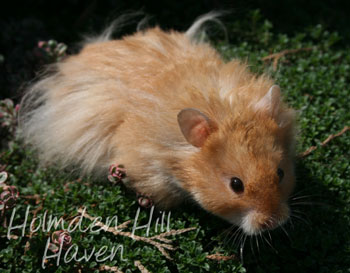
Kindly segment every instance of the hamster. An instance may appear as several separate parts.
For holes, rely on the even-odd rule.
[[[238,60],[224,61],[212,46],[196,39],[203,23],[215,16],[207,15],[195,22],[187,32],[165,31],[155,27],[115,40],[104,34],[85,43],[80,53],[68,57],[50,67],[49,71],[28,89],[22,101],[20,116],[20,126],[24,142],[31,145],[38,151],[41,162],[63,167],[78,165],[84,174],[106,175],[111,164],[121,164],[126,167],[128,180],[126,186],[151,198],[156,205],[162,208],[170,208],[190,197],[204,209],[238,226],[248,235],[258,234],[264,230],[277,228],[289,218],[288,198],[295,184],[294,165],[295,113],[282,102],[280,88],[266,75],[256,75],[250,72],[246,64]]]

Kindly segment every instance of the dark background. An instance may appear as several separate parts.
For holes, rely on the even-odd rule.
[[[150,16],[150,25],[159,25],[164,29],[172,29],[183,30],[190,26],[194,19],[200,15],[212,10],[218,10],[231,11],[222,19],[225,25],[243,20],[251,10],[259,9],[263,18],[268,19],[274,26],[273,31],[291,34],[321,24],[330,31],[337,31],[343,39],[339,44],[347,46],[350,40],[350,1],[346,0],[330,1],[323,1],[287,0],[283,1],[253,0],[238,0],[234,1],[220,0],[211,0],[197,1],[193,0],[181,1],[147,1],[79,0],[47,1],[43,0],[31,1],[6,1],[6,8],[4,3],[0,10],[0,54],[3,60],[0,59],[0,99],[7,97],[18,100],[25,83],[32,79],[40,67],[33,53],[38,41],[52,39],[66,43],[70,51],[74,51],[75,45],[81,38],[83,34],[98,32],[111,21],[124,13],[134,11],[141,11],[146,15]],[[234,37],[230,37],[230,42],[234,43]]]

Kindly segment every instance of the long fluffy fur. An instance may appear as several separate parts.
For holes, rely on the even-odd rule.
[[[127,165],[131,186],[142,192],[150,194],[154,201],[161,203],[166,207],[181,201],[185,197],[181,188],[187,188],[180,183],[180,178],[191,179],[185,164],[199,149],[186,142],[176,121],[176,117],[180,110],[193,107],[199,109],[230,134],[230,120],[244,119],[248,121],[255,115],[251,105],[258,102],[274,82],[265,76],[258,77],[249,72],[246,66],[238,61],[224,62],[212,47],[205,43],[197,43],[196,38],[202,26],[207,20],[215,20],[218,14],[212,13],[198,19],[185,34],[177,32],[163,32],[157,27],[125,37],[120,40],[109,40],[111,29],[106,30],[100,37],[88,41],[80,53],[52,66],[45,76],[29,88],[23,99],[20,115],[20,125],[24,141],[36,148],[42,162],[62,167],[76,165],[86,173],[98,173],[105,172],[110,164],[121,163]],[[293,133],[293,113],[282,105],[278,113],[278,118],[282,118],[283,127],[278,135],[286,141],[285,148],[289,151]],[[199,196],[195,188],[187,189],[195,196]]]
[[[22,100],[19,122],[23,138],[27,144],[30,144],[37,149],[42,163],[47,164],[56,164],[59,168],[74,165],[80,166],[84,173],[98,172],[104,168],[110,163],[109,159],[114,152],[112,143],[113,133],[121,121],[116,121],[127,112],[127,107],[134,107],[136,103],[141,105],[136,105],[139,116],[152,116],[151,110],[141,106],[147,102],[155,105],[160,104],[159,98],[151,94],[143,93],[136,89],[132,90],[122,82],[93,70],[87,71],[83,64],[74,61],[74,56],[68,60],[50,66],[37,82],[29,88]],[[134,13],[121,16],[113,22],[98,36],[85,37],[84,46],[102,43],[111,41],[112,34],[123,26],[129,23],[130,20],[141,13]],[[198,18],[188,30],[185,35],[194,42],[198,35],[203,29],[203,24],[210,20],[218,21],[219,12],[212,12]],[[175,42],[157,37],[157,33],[161,34],[159,29],[154,29],[144,36],[150,44],[149,51],[158,51],[157,54],[163,54],[167,50],[166,45],[161,42]],[[127,106],[117,101],[124,91],[129,93],[129,102],[134,106]],[[132,96],[138,96],[132,101]],[[107,92],[108,89],[116,93]],[[100,117],[104,112],[104,118]],[[125,46],[124,50],[128,50]]]

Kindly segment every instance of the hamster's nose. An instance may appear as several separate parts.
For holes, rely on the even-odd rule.
[[[256,214],[255,215],[255,219],[253,219],[254,224],[259,231],[270,230],[271,230],[277,227],[279,221],[274,217],[270,217],[269,215],[261,214],[263,213],[258,213]]]
[[[272,214],[264,213],[254,210],[249,211],[243,218],[242,221],[241,226],[245,232],[250,235],[257,234],[266,230],[271,230],[276,228],[284,223],[289,217],[289,210],[288,205],[282,204],[277,214]]]

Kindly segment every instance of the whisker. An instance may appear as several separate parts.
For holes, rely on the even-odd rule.
[[[286,224],[290,224],[291,228],[294,229],[295,228],[294,223],[292,217],[289,217],[288,222],[287,220]]]
[[[303,196],[297,196],[289,198],[291,200],[308,199],[312,197],[316,197],[312,195],[305,195]]]
[[[290,206],[305,205],[307,205],[314,206],[312,205],[321,206],[330,206],[330,205],[325,203],[319,202],[309,202],[303,201],[299,201],[297,202],[292,202],[291,201]]]
[[[256,256],[255,253],[254,249],[253,248],[252,240],[253,236],[249,236],[250,246],[252,252],[254,257]]]
[[[233,234],[229,239],[230,241],[233,237],[232,243],[231,245],[235,246],[236,241],[239,242],[240,240],[241,235],[242,237],[242,231],[240,227],[233,233]]]
[[[304,212],[296,209],[293,209],[292,214],[295,213],[298,215],[301,215],[306,216],[308,215]]]
[[[242,229],[240,228],[238,228],[236,232],[233,234],[235,234],[231,244],[232,247],[236,248],[236,242],[239,248],[239,244],[243,235]],[[231,239],[233,237],[232,235]]]
[[[284,233],[285,233],[288,238],[290,242],[291,244],[292,242],[292,241],[290,237],[290,236],[286,230],[283,226],[280,226],[280,227]]]
[[[296,192],[291,195],[290,194],[290,198],[297,197],[295,196],[300,196],[302,192],[303,193],[311,189],[307,188],[306,189],[300,190]]]
[[[288,200],[294,202],[292,201],[299,200],[312,200],[316,199],[317,200],[322,199],[322,200],[326,197],[322,194],[314,194],[316,193],[308,194],[301,194],[304,192],[312,189],[308,188],[301,191],[295,193],[289,196]]]
[[[270,240],[271,244],[272,242],[272,238],[269,230],[268,229],[268,233]]]
[[[257,236],[255,236],[256,246],[257,246],[258,254],[260,254],[259,239],[259,237]],[[260,237],[261,236],[261,232],[259,232]]]
[[[292,217],[298,220],[299,220],[305,224],[309,226],[312,224],[303,218],[295,214],[291,214],[291,218]]]
[[[229,242],[230,238],[232,238],[233,235],[231,234],[232,230],[236,227],[232,225],[233,226],[231,226],[225,230],[219,235],[220,237],[224,235],[225,234],[226,234],[224,240],[223,239],[225,245],[226,244]],[[226,240],[228,236],[229,236],[229,240]],[[235,233],[236,232],[232,233],[235,234]]]
[[[221,241],[225,242],[223,244],[225,247],[229,241],[225,239],[228,237],[226,236],[230,236],[232,235],[231,232],[236,226],[232,225],[231,226],[227,228],[219,234],[218,235],[218,236],[221,240],[222,238],[225,234],[225,238]],[[207,248],[216,242],[214,241],[216,240],[210,240],[212,241],[207,244],[206,244],[205,248]]]
[[[244,245],[247,237],[248,236],[244,234],[244,238],[242,242],[241,241],[240,252],[240,257],[242,265],[244,262],[243,255]]]
[[[278,252],[277,251],[272,245],[267,238],[263,236],[264,241],[265,241],[277,255]]]

